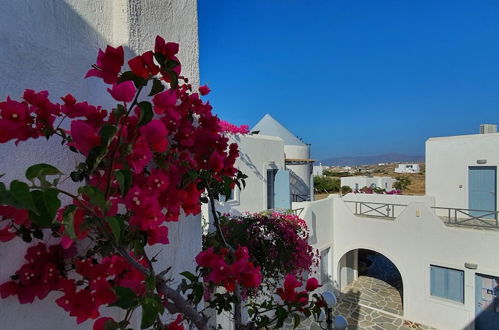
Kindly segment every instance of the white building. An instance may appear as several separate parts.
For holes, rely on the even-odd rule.
[[[313,165],[313,170],[312,174],[314,177],[317,176],[321,176],[323,175],[324,167],[323,168],[322,164],[318,164],[320,165]]]
[[[310,241],[321,253],[322,279],[327,282],[326,288],[342,290],[358,278],[360,270],[359,256],[362,251],[374,251],[383,255],[394,264],[401,277],[402,315],[404,319],[442,329],[486,330],[499,328],[499,229],[497,207],[497,186],[496,173],[499,162],[499,133],[428,139],[426,143],[426,196],[348,194],[342,198],[336,195],[316,202],[296,203],[292,205],[307,222],[312,231]]]
[[[420,172],[420,168],[419,164],[398,164],[398,168],[397,166],[394,171],[396,173],[418,173]]]
[[[241,191],[236,187],[233,191],[231,197],[227,200],[222,196],[216,207],[219,212],[238,215],[244,212],[259,212],[270,209],[278,209],[289,210],[291,206],[290,182],[289,171],[285,169],[284,148],[284,143],[282,139],[274,136],[259,135],[236,135],[230,137],[231,142],[235,142],[239,145],[240,155],[236,162],[235,167],[247,175],[245,188]],[[207,206],[205,206],[204,216],[208,218],[207,211]]]
[[[313,200],[313,188],[312,169],[314,160],[310,159],[310,145],[306,144],[302,141],[276,120],[267,113],[251,130],[260,134],[280,137],[284,142],[284,148],[286,168],[290,171],[291,195],[293,201],[304,201]]]
[[[499,201],[498,196],[497,168],[499,164],[499,133],[491,133],[489,134],[480,134],[457,136],[432,138],[426,141],[426,194],[436,197],[441,206],[483,210],[496,210]]]
[[[1,2],[0,21],[0,69],[2,76],[0,87],[0,99],[4,100],[8,95],[18,100],[26,88],[49,91],[52,101],[71,92],[78,100],[86,100],[95,105],[109,106],[113,100],[106,92],[106,86],[97,79],[82,79],[96,59],[99,48],[104,48],[109,44],[113,46],[125,45],[127,58],[154,47],[155,35],[161,35],[169,41],[180,42],[179,58],[182,63],[182,72],[194,86],[199,85],[197,7],[195,0],[86,0],[42,1],[18,0]],[[61,294],[52,294],[44,300],[22,305],[13,297],[0,300],[0,328],[21,330],[32,329],[92,329],[93,321],[87,321],[78,326],[76,320],[54,302]],[[55,140],[50,145],[42,139],[19,144],[17,148],[12,144],[0,144],[0,173],[7,173],[1,181],[10,181],[15,178],[24,178],[24,172],[29,165],[44,162],[53,164],[66,173],[77,163],[73,153],[65,152]],[[194,257],[201,249],[200,215],[169,224],[170,245],[157,248],[159,263],[167,263],[173,267],[171,272],[177,274],[182,271],[195,271]],[[0,255],[0,283],[4,283],[21,265],[26,247],[25,243],[15,240],[1,244]],[[132,324],[132,328],[140,328],[140,317],[136,323]]]
[[[393,190],[393,184],[397,181],[390,177],[365,176],[351,176],[349,177],[341,177],[341,187],[346,186],[350,187],[353,191],[361,189],[364,187],[379,188],[389,191]]]

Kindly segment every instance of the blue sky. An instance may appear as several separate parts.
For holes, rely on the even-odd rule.
[[[468,1],[402,0],[387,1],[323,0],[198,0],[201,82],[209,84],[212,91],[209,96],[215,112],[222,118],[235,124],[254,125],[264,114],[269,113],[303,140],[312,144],[312,156],[318,159],[343,156],[370,155],[393,152],[415,155],[424,155],[424,142],[428,137],[478,133],[480,123],[499,123],[499,0]]]

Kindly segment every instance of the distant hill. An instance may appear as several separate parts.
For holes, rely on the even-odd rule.
[[[395,153],[389,153],[387,154],[368,156],[342,157],[331,158],[325,159],[321,161],[322,165],[333,166],[349,166],[368,165],[382,163],[405,162],[424,162],[424,156],[416,156],[406,155]]]

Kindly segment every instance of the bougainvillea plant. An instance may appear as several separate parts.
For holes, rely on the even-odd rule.
[[[232,246],[244,246],[248,248],[251,262],[260,267],[260,271],[263,277],[263,284],[272,291],[283,279],[285,275],[293,275],[300,278],[305,274],[310,274],[318,264],[318,258],[317,253],[308,242],[309,235],[306,223],[296,215],[291,213],[274,212],[253,213],[237,216],[221,216],[221,230],[227,242]],[[224,247],[224,243],[219,241],[219,235],[212,233],[205,237],[204,244],[208,247]],[[248,290],[247,295],[252,296],[258,296],[263,290]]]
[[[78,324],[90,319],[95,320],[94,329],[129,329],[134,310],[141,310],[141,328],[168,329],[182,329],[185,321],[200,329],[208,329],[208,319],[198,307],[203,295],[202,275],[214,285],[227,287],[231,283],[236,291],[259,288],[263,276],[260,267],[253,262],[248,248],[243,245],[214,250],[207,249],[198,255],[198,274],[182,273],[185,278],[180,287],[172,289],[169,270],[156,270],[154,257],[148,256],[146,247],[155,244],[168,244],[168,223],[179,221],[181,215],[199,214],[201,203],[228,192],[236,185],[243,183],[245,176],[234,167],[238,152],[237,144],[231,144],[223,131],[224,124],[211,112],[212,107],[200,97],[209,93],[208,86],[201,86],[198,94],[181,74],[181,66],[177,56],[179,45],[157,36],[154,49],[128,60],[129,71],[124,70],[124,51],[122,47],[99,50],[96,63],[85,77],[98,77],[108,85],[107,92],[118,104],[110,110],[76,99],[71,94],[61,97],[61,102],[51,102],[46,91],[25,90],[21,102],[8,98],[0,104],[0,144],[12,141],[18,143],[37,138],[57,139],[82,160],[70,173],[64,174],[53,165],[44,163],[34,164],[26,170],[24,181],[0,182],[0,241],[4,242],[19,238],[28,243],[23,265],[13,273],[10,280],[0,285],[0,295],[3,299],[14,295],[23,304],[46,298],[50,292],[59,292],[55,303],[75,317]],[[288,292],[293,285],[284,283],[279,304],[299,307],[304,311],[305,301]],[[124,319],[116,320],[102,315],[104,306],[115,306],[125,310]],[[63,190],[60,183],[68,176],[74,183],[72,190]],[[256,324],[269,324],[259,310],[254,310]],[[176,320],[168,324],[163,322],[165,312]],[[213,299],[209,304],[215,308],[226,301]],[[230,272],[222,272],[225,264],[230,265]]]

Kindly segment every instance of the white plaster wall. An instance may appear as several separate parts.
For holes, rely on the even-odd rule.
[[[236,187],[235,200],[226,202],[219,202],[217,206],[217,210],[234,214],[240,214],[244,212],[259,212],[267,209],[267,169],[273,168],[280,169],[284,169],[284,147],[283,140],[277,137],[260,135],[237,135],[231,137],[231,141],[238,144],[240,152],[240,156],[236,162],[236,167],[249,177],[246,180],[246,187],[241,191]],[[207,215],[207,208],[204,209]]]
[[[493,133],[491,134],[481,134],[436,138],[432,138],[426,141],[426,194],[435,197],[437,206],[459,208],[468,208],[468,170],[469,166],[499,166],[499,133]],[[477,164],[477,160],[487,160],[487,163],[482,165]],[[499,199],[496,204],[499,205]],[[495,188],[499,191],[499,187]]]
[[[358,189],[365,187],[369,187],[373,184],[380,188],[385,189],[389,191],[393,189],[393,184],[397,181],[390,177],[378,177],[374,176],[370,177],[366,176],[354,176],[350,177],[341,177],[341,186],[348,186],[355,190],[355,184],[358,184]],[[387,184],[385,188],[385,183]]]
[[[285,166],[296,175],[298,179],[299,183],[291,186],[291,193],[294,194],[308,196],[313,196],[312,168],[312,163],[306,163],[308,164],[292,165]],[[310,146],[306,145],[284,145],[285,158],[290,159],[310,159]]]
[[[333,278],[338,281],[340,259],[349,251],[361,248],[374,250],[386,256],[397,266],[403,279],[404,299],[404,318],[441,329],[472,329],[475,308],[474,285],[475,273],[479,273],[499,276],[499,268],[497,264],[497,251],[499,247],[499,233],[493,231],[477,230],[446,227],[426,202],[413,202],[394,220],[375,219],[355,216],[340,197],[330,197],[319,204],[309,203],[303,212],[308,224],[311,220],[312,212],[319,216],[315,219],[315,228],[319,228],[318,235],[314,246],[320,248],[327,246],[333,246]],[[430,264],[463,270],[465,274],[465,303],[461,304],[430,296]],[[463,267],[466,262],[478,264],[478,269],[472,271]],[[400,198],[400,196],[384,196],[391,198]]]
[[[197,8],[195,0],[64,0],[42,1],[20,0],[16,1],[0,0],[0,71],[3,79],[0,88],[0,100],[9,95],[18,100],[24,89],[49,90],[52,101],[71,92],[77,99],[86,100],[95,105],[111,106],[112,101],[105,91],[104,85],[97,78],[83,79],[91,64],[95,63],[98,48],[104,48],[107,44],[125,46],[127,58],[154,46],[154,39],[157,34],[162,35],[166,40],[179,42],[181,47],[179,57],[182,63],[182,72],[196,86],[199,81],[197,24]],[[93,323],[88,321],[77,327],[75,319],[70,317],[49,298],[31,305],[20,305],[15,298],[0,300],[0,328],[22,330],[35,328],[45,330],[57,328],[66,329],[91,329]],[[11,144],[0,145],[0,173],[7,173],[3,180],[8,182],[15,178],[23,178],[26,167],[37,162],[46,162],[56,165],[66,173],[79,161],[73,154],[61,149],[58,142],[48,143],[41,140],[22,143],[16,148]],[[174,264],[173,273],[194,268],[194,256],[201,249],[200,228],[200,216],[183,219],[178,223],[170,224],[170,245],[152,248],[161,251],[160,263]],[[16,254],[22,258],[26,245],[18,242],[1,243],[0,258],[4,266],[0,267],[0,283],[5,282],[21,263]]]

